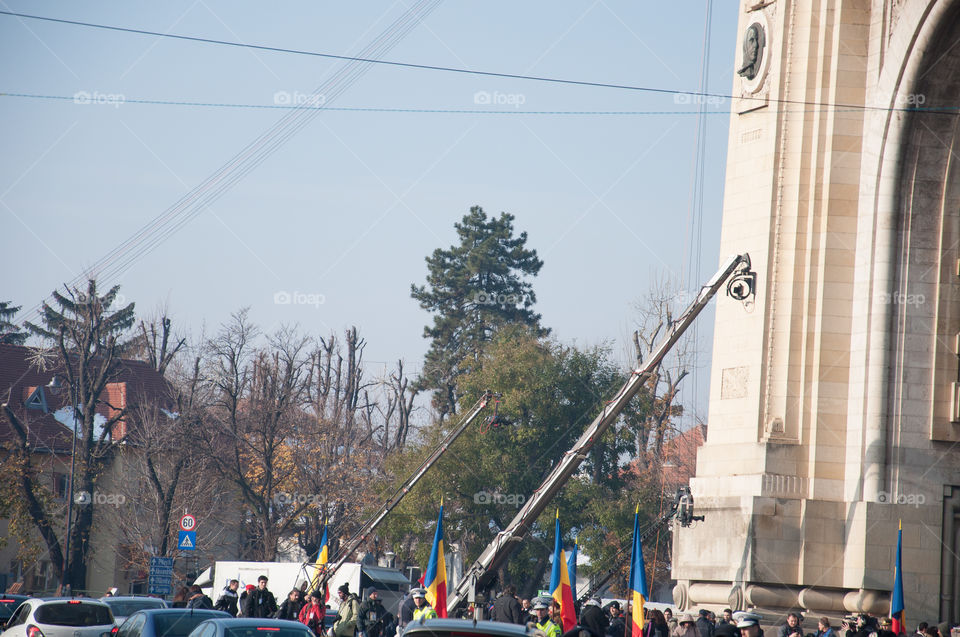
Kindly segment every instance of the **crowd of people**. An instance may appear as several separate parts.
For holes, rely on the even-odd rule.
[[[425,588],[413,588],[400,603],[395,616],[385,608],[375,587],[367,588],[362,601],[345,584],[338,588],[339,608],[329,627],[326,621],[329,610],[323,591],[315,590],[307,595],[305,582],[299,589],[292,589],[279,605],[269,589],[267,576],[260,576],[257,585],[248,585],[240,592],[238,580],[231,580],[214,603],[197,585],[181,588],[174,598],[173,607],[220,609],[234,616],[293,620],[305,624],[318,637],[395,637],[411,622],[439,616],[427,601]],[[628,600],[623,608],[617,600],[604,605],[598,597],[576,605],[577,626],[564,633],[559,602],[550,597],[519,599],[514,586],[507,586],[486,608],[487,616],[493,621],[522,625],[532,624],[549,637],[766,637],[760,625],[762,616],[749,612],[734,612],[727,607],[719,616],[702,608],[697,615],[683,613],[675,617],[671,609],[644,608],[643,635],[632,635],[632,606]],[[896,637],[889,618],[877,618],[867,614],[847,616],[836,629],[827,617],[819,618],[816,631],[803,629],[804,616],[792,611],[777,629],[777,637]],[[924,621],[910,637],[952,637],[949,624],[929,625]]]
[[[184,587],[177,591],[172,603],[174,607],[214,609],[224,611],[236,617],[271,618],[298,621],[304,624],[318,637],[396,637],[396,621],[393,615],[386,610],[381,601],[379,591],[372,587],[366,590],[365,600],[361,602],[356,594],[351,592],[347,583],[338,588],[339,608],[331,625],[327,626],[326,617],[330,610],[323,591],[317,590],[307,593],[305,584],[290,591],[282,602],[278,604],[275,596],[268,588],[268,578],[260,575],[257,585],[247,585],[243,591],[239,591],[239,580],[231,580],[223,590],[215,603],[196,585]]]
[[[507,586],[487,610],[491,620],[519,624],[533,623],[550,637],[765,637],[761,626],[762,616],[751,612],[735,612],[728,608],[719,615],[702,608],[697,614],[683,613],[675,617],[671,609],[644,608],[644,626],[642,635],[632,635],[632,605],[628,600],[623,608],[617,600],[604,605],[599,598],[589,599],[582,607],[576,606],[577,626],[564,634],[559,605],[553,598],[518,599],[514,586]],[[829,617],[818,618],[816,631],[803,629],[804,617],[799,613],[791,612],[777,629],[777,637],[898,637],[893,631],[891,618],[878,618],[865,613],[846,617],[839,627],[832,626]],[[935,626],[922,622],[909,637],[959,637],[951,634],[951,627],[945,622]]]

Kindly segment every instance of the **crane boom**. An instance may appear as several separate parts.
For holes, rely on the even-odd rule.
[[[477,417],[496,394],[488,390],[479,399],[454,430],[452,430],[440,444],[382,506],[374,516],[365,523],[360,528],[339,552],[339,558],[322,573],[320,585],[324,585],[332,576],[367,539],[388,514],[396,507],[405,496]],[[305,568],[316,567],[315,563],[306,563]]]
[[[477,589],[485,587],[495,573],[506,560],[513,549],[529,531],[530,527],[577,469],[597,441],[646,382],[672,348],[720,288],[740,269],[740,274],[736,279],[749,288],[727,289],[729,294],[743,301],[752,292],[754,276],[750,271],[750,260],[747,254],[729,257],[715,274],[701,289],[697,297],[670,327],[666,336],[657,346],[646,361],[631,373],[630,377],[612,400],[605,404],[601,412],[587,428],[571,449],[567,451],[536,491],[524,504],[507,527],[498,533],[459,582],[448,599],[448,613],[452,616],[459,605],[466,600],[473,602]]]

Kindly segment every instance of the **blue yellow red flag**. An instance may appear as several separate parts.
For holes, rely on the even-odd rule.
[[[629,586],[632,604],[631,629],[630,635],[643,635],[644,619],[643,607],[648,595],[644,562],[642,550],[642,541],[639,530],[639,503],[635,512],[634,528],[633,532],[634,538],[632,550]]]
[[[315,563],[315,570],[311,582],[311,591],[316,589],[319,585],[322,575],[329,560],[328,535],[328,527],[325,519],[323,533],[320,546]],[[325,585],[325,601],[329,600],[329,592]]]
[[[892,593],[891,608],[892,632],[898,635],[905,633],[904,599],[903,590],[902,567],[902,519],[898,531],[898,538],[896,555],[894,585]]]
[[[426,572],[424,576],[424,587],[426,591],[426,599],[436,612],[438,617],[447,618],[447,602],[446,597],[447,589],[446,570],[444,554],[443,527],[443,503],[442,498],[433,545]]]
[[[564,555],[559,518],[559,511],[557,509],[555,531],[555,547],[550,587],[551,597],[559,603],[564,632],[570,630],[576,626],[577,621],[572,591]]]
[[[578,542],[576,538],[573,548],[570,555],[567,559],[567,565],[569,582],[571,587],[572,596],[576,599],[577,573]]]

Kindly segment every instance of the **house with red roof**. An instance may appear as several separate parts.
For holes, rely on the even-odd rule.
[[[0,414],[0,462],[9,456],[13,447],[19,448],[25,437],[32,464],[40,470],[41,481],[52,497],[51,507],[59,524],[55,528],[63,543],[72,455],[75,441],[75,418],[63,370],[39,358],[34,348],[0,343],[0,403],[5,403],[22,425],[23,432],[16,431],[5,414]],[[96,422],[105,426],[111,419],[125,411],[124,415],[111,424],[109,431],[98,430],[112,444],[123,445],[132,428],[137,426],[137,413],[140,406],[152,405],[167,410],[173,409],[172,391],[163,377],[147,363],[131,360],[121,360],[115,378],[108,383],[97,408]],[[102,517],[99,526],[96,517],[90,540],[94,548],[88,568],[88,589],[95,595],[115,585],[129,591],[129,584],[145,578],[145,573],[124,571],[115,533]],[[21,582],[21,590],[32,592],[52,592],[58,584],[44,544],[38,535],[39,558],[25,563],[18,558],[18,545],[13,541],[0,548],[0,592],[16,582]],[[10,537],[9,521],[0,519],[0,536]],[[103,484],[110,484],[110,476],[104,476]]]

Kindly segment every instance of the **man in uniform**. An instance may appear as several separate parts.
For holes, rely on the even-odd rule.
[[[562,631],[560,627],[549,618],[549,609],[547,600],[541,597],[537,597],[534,601],[532,608],[537,618],[536,627],[544,632],[549,637],[560,637]]]
[[[740,629],[742,637],[762,637],[763,632],[759,625],[760,616],[756,614],[747,612],[737,613],[737,628]]]
[[[433,619],[438,617],[436,612],[426,600],[426,590],[422,588],[417,588],[412,591],[412,595],[416,608],[413,614],[413,620],[415,622],[427,619]]]

